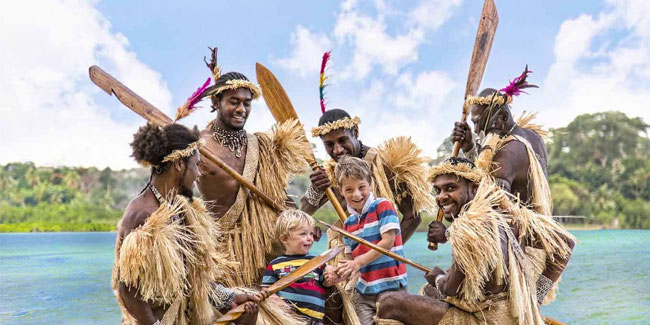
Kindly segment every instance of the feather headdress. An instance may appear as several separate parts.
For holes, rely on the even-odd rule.
[[[174,120],[174,123],[179,120],[191,114],[195,110],[195,106],[202,98],[203,93],[205,92],[209,85],[211,80],[212,79],[208,78],[201,87],[198,88],[187,100],[184,104],[180,106],[177,110],[176,116]]]
[[[217,47],[213,48],[208,47],[208,48],[211,52],[211,59],[210,63],[208,63],[204,55],[204,61],[206,65],[210,70],[213,76],[215,83],[220,76],[221,75],[221,71],[217,64],[217,59],[218,49]]]
[[[527,83],[528,74],[532,73],[532,71],[528,70],[528,66],[526,65],[524,72],[512,80],[507,86],[492,94],[485,96],[468,96],[465,101],[465,107],[469,107],[473,105],[487,105],[490,111],[494,108],[499,108],[512,102],[513,97],[527,92],[521,90],[527,88],[540,88],[536,85]]]
[[[525,69],[522,74],[512,80],[509,85],[499,90],[501,92],[505,93],[508,97],[517,96],[523,93],[527,93],[524,91],[521,89],[530,88],[538,88],[538,86],[533,84],[529,84],[527,81],[528,74],[534,72],[528,70],[528,66],[526,65]]]
[[[323,54],[321,65],[320,74],[319,94],[320,96],[320,104],[322,112],[324,115],[326,109],[325,102],[324,92],[325,86],[326,88],[325,81],[329,78],[325,76],[325,70],[327,63],[330,59],[331,51],[328,51]]]
[[[345,116],[339,117],[335,120],[331,120],[324,122],[319,121],[319,126],[312,128],[312,137],[318,137],[327,134],[334,130],[343,128],[348,129],[354,128],[360,124],[360,118],[355,116],[353,119],[350,115],[343,111]],[[325,87],[328,87],[325,83],[329,76],[325,76],[325,72],[328,62],[331,57],[331,50],[323,54],[320,68],[319,89],[320,105],[323,116],[335,112],[341,113],[342,109],[337,109],[326,111],[325,96]]]

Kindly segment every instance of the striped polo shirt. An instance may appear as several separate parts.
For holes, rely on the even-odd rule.
[[[314,320],[322,320],[324,316],[325,306],[325,290],[323,286],[325,265],[322,265],[299,280],[278,292],[277,294],[295,310],[299,313]],[[313,258],[313,255],[284,255],[276,258],[269,263],[262,280],[262,286],[269,286],[301,266]]]
[[[390,250],[399,255],[404,256],[402,246],[402,240],[399,220],[391,202],[382,198],[374,198],[371,192],[360,214],[348,205],[348,211],[353,212],[345,221],[345,230],[370,242],[376,244],[381,240],[381,234],[391,230],[397,230],[394,242]],[[382,254],[379,258],[360,268],[360,278],[354,287],[362,294],[378,294],[385,291],[403,288],[407,287],[407,273],[405,265],[401,262]],[[344,237],[345,253],[351,253],[354,258],[366,253],[371,249],[352,240]]]

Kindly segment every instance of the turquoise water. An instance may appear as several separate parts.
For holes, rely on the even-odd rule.
[[[120,319],[119,309],[110,288],[110,281],[115,233],[32,233],[28,234],[0,234],[0,324],[44,324],[48,323],[69,324],[118,324]],[[596,324],[650,324],[650,230],[620,230],[616,231],[573,231],[580,241],[561,283],[558,300],[550,306],[543,307],[544,314],[567,323]],[[436,265],[446,268],[450,263],[450,251],[448,245],[442,245],[436,253],[426,250],[425,233],[417,233],[405,246],[406,256],[431,268]],[[409,268],[409,291],[416,291],[424,282],[421,271]],[[325,243],[314,245],[313,253],[323,252]]]

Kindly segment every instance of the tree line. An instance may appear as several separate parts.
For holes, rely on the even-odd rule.
[[[631,118],[620,112],[609,111],[600,113],[580,115],[565,127],[550,130],[547,148],[549,155],[549,181],[552,192],[555,215],[569,215],[586,216],[585,223],[608,224],[617,219],[621,227],[650,229],[650,140],[648,136],[649,125],[639,118]],[[103,231],[114,230],[129,200],[143,189],[149,177],[149,170],[142,168],[123,170],[65,167],[38,167],[31,163],[10,163],[0,167],[0,232],[57,231]],[[308,173],[293,179],[287,192],[297,201],[309,184]],[[331,223],[338,219],[332,207],[326,207],[317,212],[316,217]],[[438,157],[433,161],[439,161],[450,154],[452,146],[447,138],[438,148]],[[432,217],[427,215],[420,226],[422,231]]]

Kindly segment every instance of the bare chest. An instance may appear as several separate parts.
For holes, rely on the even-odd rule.
[[[235,179],[214,163],[204,158],[201,162],[201,171],[202,175],[198,183],[198,188],[201,193],[203,198],[211,203],[211,210],[217,217],[221,217],[235,202],[240,185]],[[241,147],[241,157],[237,157],[236,152],[231,150],[227,147],[223,146],[212,138],[204,137],[206,141],[206,147],[226,164],[240,174],[244,171],[247,146]]]

